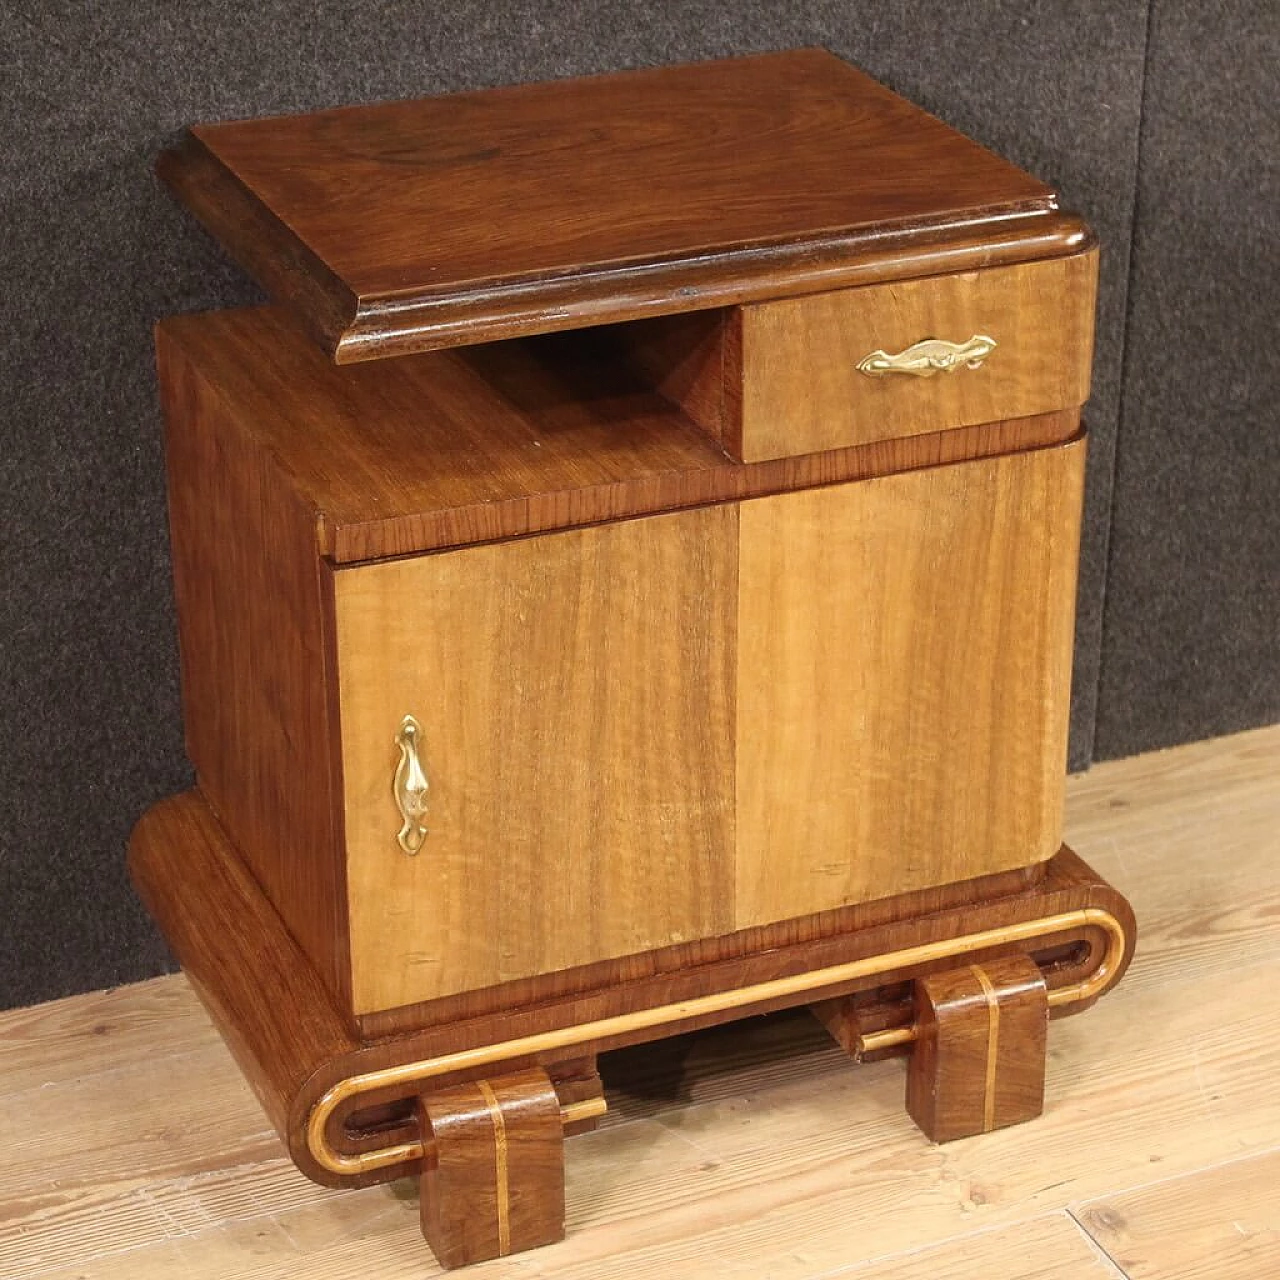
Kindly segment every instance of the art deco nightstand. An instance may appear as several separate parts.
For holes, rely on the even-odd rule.
[[[852,1054],[909,1053],[907,1106],[936,1141],[992,1129],[1040,1111],[1047,1018],[1083,1009],[1123,973],[1134,928],[1126,902],[1061,843],[1070,668],[1096,266],[1094,239],[1047,188],[826,53],[803,52],[198,128],[159,164],[163,179],[277,299],[277,306],[169,319],[158,327],[187,734],[199,788],[153,808],[131,842],[134,879],[305,1174],[353,1186],[421,1171],[424,1231],[447,1266],[541,1244],[562,1234],[564,1135],[592,1125],[605,1106],[595,1064],[600,1051],[788,1005],[810,1004]]]

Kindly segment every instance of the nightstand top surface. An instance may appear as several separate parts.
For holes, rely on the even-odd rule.
[[[846,284],[850,264],[877,261],[892,275],[894,258],[911,258],[910,274],[929,274],[926,258],[961,242],[1011,257],[1055,254],[1079,226],[1058,212],[1052,190],[825,51],[813,49],[192,128],[183,147],[162,157],[159,170],[178,195],[277,297],[291,303],[340,362],[807,292]]]

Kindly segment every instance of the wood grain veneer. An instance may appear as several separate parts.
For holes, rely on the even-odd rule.
[[[1084,443],[756,500],[741,505],[738,618],[736,923],[742,927],[1017,867],[1051,857],[1061,845],[1076,571],[1084,470]]]
[[[923,978],[914,985],[918,1039],[908,1063],[906,1101],[908,1112],[932,1142],[948,1142],[1031,1120],[1043,1112],[1049,1014],[1045,981],[1039,967],[1026,956],[1012,956]]]
[[[518,542],[340,571],[335,577],[354,1013],[365,1014],[680,942],[1013,869],[1050,857],[1060,845],[1075,572],[1083,478],[1083,443]],[[395,842],[393,733],[406,713],[423,723],[432,796],[431,836],[422,856],[405,858]]]
[[[533,1069],[440,1092],[418,1100],[419,1128],[431,1137],[435,1151],[422,1172],[420,1212],[423,1232],[441,1266],[451,1268],[546,1244],[563,1238],[565,1209],[564,1141],[559,1098],[545,1071]]]
[[[147,811],[130,838],[129,871],[140,898],[164,930],[166,937],[278,1134],[288,1135],[291,1102],[320,1062],[350,1051],[355,1042],[313,960],[304,955],[282,916],[266,897],[201,794],[193,791],[165,799]]]
[[[1043,880],[1019,893],[998,893],[952,909],[912,914],[836,936],[820,937],[627,981],[581,995],[553,998],[387,1038],[360,1038],[350,1031],[315,972],[243,864],[199,792],[190,792],[154,806],[137,826],[130,843],[130,871],[144,901],[159,923],[303,1173],[325,1184],[358,1186],[411,1171],[395,1165],[358,1176],[329,1174],[310,1159],[305,1142],[306,1118],[314,1104],[333,1083],[350,1075],[690,998],[901,948],[1090,906],[1102,907],[1121,921],[1130,944],[1115,980],[1128,964],[1134,933],[1132,913],[1124,899],[1065,847],[1048,865]],[[759,1012],[912,979],[955,966],[948,961],[919,971],[883,974],[874,980],[690,1018],[677,1024],[579,1045],[574,1058]],[[1088,955],[1045,972],[1050,988],[1071,984],[1090,966]],[[576,1082],[583,1070],[562,1052],[542,1064],[561,1090],[560,1075]],[[344,1116],[331,1137],[341,1150],[360,1150],[369,1140],[346,1132]],[[403,1127],[379,1135],[384,1143],[400,1141],[417,1130]],[[971,953],[973,963],[998,958],[1000,950]],[[1054,1015],[1075,1013],[1089,1006],[1080,1002],[1053,1010]],[[1045,938],[1046,948],[1090,938]],[[466,1080],[466,1074],[436,1080],[441,1089]]]
[[[917,276],[1071,252],[1085,234],[1079,221],[1059,212],[1052,190],[824,51],[810,49],[724,61],[194,128],[181,148],[163,155],[158,170],[176,193],[273,294],[296,305],[339,362],[828,289],[859,281]]]
[[[291,491],[310,524],[317,553],[337,564],[356,563],[870,476],[1062,442],[1078,431],[1078,409],[745,466],[737,462],[630,364],[627,351],[590,333],[571,333],[343,368],[334,367],[278,307],[166,318],[158,326],[158,341],[172,354],[196,365],[204,382],[217,387],[229,429],[243,434],[271,473],[269,482]]]
[[[724,447],[734,456],[750,461],[811,452],[1078,407],[1089,395],[1097,272],[1097,250],[1060,259],[938,277],[894,282],[745,307],[735,314],[737,359],[724,375],[740,381],[738,392],[726,407],[723,426]],[[927,337],[962,343],[977,335],[993,337],[998,346],[978,369],[963,368],[925,378],[906,375],[868,376],[857,369],[861,359],[880,349],[896,355]]]
[[[880,928],[908,918],[956,911],[998,898],[1026,895],[1044,884],[1046,864],[1038,863],[1028,867],[764,925],[519,980],[422,1003],[371,1012],[354,1019],[361,1036],[372,1039],[456,1023],[548,1002],[590,998],[605,992],[628,988],[658,991],[683,971],[742,964],[746,957],[788,951],[866,929]],[[752,973],[772,972],[765,967]]]
[[[156,348],[165,421],[172,561],[177,604],[186,748],[208,802],[234,832],[252,871],[331,991],[344,1001],[349,988],[345,879],[337,827],[340,791],[336,776],[337,722],[331,695],[332,665],[321,564],[314,551],[314,517],[296,492],[278,481],[273,457],[201,371],[166,339],[161,325]]]
[[[720,506],[442,554],[341,570],[334,575],[341,717],[353,1010],[362,1014],[733,930],[733,662],[735,653],[737,508]],[[423,725],[423,761],[431,785],[428,839],[415,858],[400,851],[390,785],[399,756],[392,737],[407,713]]]
[[[1060,844],[1071,643],[1096,255],[1091,235],[1048,188],[820,50],[197,128],[158,167],[177,193],[286,306],[167,321],[160,330],[187,717],[198,791],[152,808],[130,841],[133,876],[305,1174],[338,1186],[421,1173],[423,1227],[445,1265],[506,1254],[563,1232],[563,1137],[601,1114],[599,1053],[801,1003],[814,1006],[856,1052],[914,1051],[912,1108],[935,1133],[988,1129],[1026,1113],[1043,1072],[1006,1073],[1024,1014],[1042,1069],[1044,1022],[1092,1003],[1122,975],[1133,946],[1127,903]],[[924,382],[859,373],[867,354],[987,334],[984,366]],[[423,841],[405,840],[395,787],[410,724],[426,771]]]
[[[735,354],[739,308],[724,308],[708,311],[674,314],[604,326],[592,331],[602,357],[632,372],[668,400],[736,460],[741,460],[733,447],[738,414],[731,409],[740,399],[740,390],[731,385],[736,378],[740,383],[740,358]]]
[[[299,942],[340,1000],[349,998],[347,868],[340,830],[339,727],[329,574],[319,557],[343,533],[346,553],[401,551],[431,540],[501,536],[534,524],[554,527],[611,518],[618,507],[680,506],[795,485],[814,485],[1065,439],[1077,426],[1072,412],[751,465],[734,464],[664,397],[628,382],[624,366],[592,363],[590,343],[572,334],[465,352],[432,353],[383,367],[334,368],[280,315],[260,311],[168,320],[158,330],[173,488],[173,530],[191,750],[203,786]],[[547,945],[523,972],[576,969],[653,946],[682,945],[700,933],[677,921],[659,943],[638,920],[594,954],[554,955]],[[420,965],[382,1004],[359,1002],[362,1015],[417,1004],[446,988],[414,987],[429,966]],[[707,904],[696,923],[718,937],[759,922]],[[521,968],[497,961],[470,985],[486,989],[518,980]],[[408,651],[419,594],[407,587],[385,610],[406,609],[402,633]],[[682,570],[669,556],[656,555],[670,581],[654,588],[653,600],[672,602]],[[708,601],[730,598],[729,575],[692,584]],[[485,552],[497,563],[535,554],[529,545]],[[446,558],[430,557],[428,573],[446,574]],[[474,655],[484,647],[460,636],[456,647]],[[622,586],[607,587],[628,617]],[[396,906],[406,930],[416,907]],[[392,750],[383,724],[377,751]],[[366,922],[370,938],[382,928],[375,916]],[[727,509],[694,520],[728,520]],[[600,540],[626,539],[620,525]],[[392,733],[407,707],[388,720]],[[479,612],[489,605],[471,590]],[[387,574],[412,574],[406,563]]]
[[[300,1113],[315,1100],[309,1088],[322,1064],[367,1060],[367,1044],[354,1034],[344,1013],[250,872],[201,794],[194,790],[160,802],[149,810],[130,837],[129,872],[142,900],[161,925],[183,968],[277,1132],[303,1168],[317,1172],[306,1158]],[[563,1105],[601,1096],[593,1053],[544,1064]],[[339,1139],[345,1149],[359,1150],[371,1141],[366,1133],[344,1129]],[[595,1122],[586,1119],[564,1129],[566,1133],[590,1130]],[[373,1058],[387,1061],[388,1047],[374,1049]],[[372,1115],[371,1125],[386,1124],[386,1116]],[[353,1186],[382,1178],[348,1180]]]

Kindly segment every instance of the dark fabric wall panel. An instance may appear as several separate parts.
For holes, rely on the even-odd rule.
[[[1276,59],[1280,43],[1280,7],[1271,0],[1204,5],[1191,0],[1158,0],[1153,13],[1145,96],[1129,328],[1098,716],[1097,756],[1113,757],[1280,720],[1280,248],[1275,217],[1280,198],[1280,111]]]
[[[122,870],[129,826],[150,802],[189,783],[182,746],[150,326],[165,313],[249,303],[255,292],[149,175],[155,152],[185,124],[810,44],[826,45],[1063,189],[1067,201],[1093,219],[1106,243],[1081,615],[1073,761],[1088,760],[1116,406],[1146,14],[1144,3],[989,0],[942,7],[931,0],[821,3],[524,2],[366,3],[340,6],[277,0],[237,8],[160,0],[102,0],[94,5],[10,3],[0,26],[0,151],[3,155],[0,342],[0,505],[0,732],[0,903],[0,1005],[19,1004],[147,976],[168,963],[162,944],[134,900]]]

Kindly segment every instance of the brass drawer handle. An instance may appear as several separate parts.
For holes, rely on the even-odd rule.
[[[422,732],[421,727],[412,715],[406,715],[394,739],[401,755],[394,777],[393,790],[396,803],[404,822],[397,836],[398,845],[407,854],[414,855],[420,850],[428,834],[425,822],[428,810],[427,798],[429,783],[419,757],[418,746]]]
[[[966,342],[959,344],[932,338],[923,339],[898,354],[892,355],[882,350],[873,351],[857,365],[858,372],[870,377],[879,377],[891,374],[905,374],[918,377],[930,377],[940,372],[952,372],[963,367],[977,370],[998,345],[992,337],[976,334]]]

